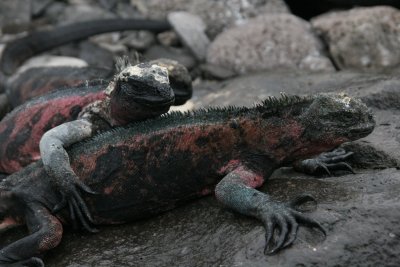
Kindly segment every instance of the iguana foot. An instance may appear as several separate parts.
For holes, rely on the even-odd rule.
[[[296,238],[299,226],[299,223],[309,227],[319,229],[326,237],[326,231],[318,222],[306,216],[288,205],[289,204],[271,202],[267,201],[260,209],[257,217],[261,219],[266,229],[266,243],[264,253],[269,255],[273,254],[286,247],[291,245]],[[276,229],[279,229],[279,236],[276,242],[272,240]]]
[[[62,198],[60,202],[53,208],[52,212],[55,213],[59,212],[63,208],[68,206],[69,211],[73,226],[76,229],[79,223],[88,231],[92,233],[98,232],[98,230],[89,225],[94,222],[88,208],[86,204],[79,193],[78,189],[90,194],[98,194],[93,191],[81,181],[75,177],[69,179],[65,178],[59,188]]]
[[[311,159],[307,159],[302,161],[296,162],[294,165],[295,170],[308,174],[313,175],[319,175],[323,173],[327,174],[332,177],[331,170],[346,170],[354,173],[353,169],[348,163],[344,162],[347,159],[354,153],[352,152],[347,152],[343,149],[339,148],[332,151],[323,153],[316,157]]]

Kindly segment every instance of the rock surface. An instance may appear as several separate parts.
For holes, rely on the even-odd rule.
[[[312,25],[325,41],[329,48],[329,51],[336,65],[341,69],[374,69],[391,68],[400,64],[400,11],[392,7],[380,6],[381,7],[359,8],[355,8],[349,11],[335,12],[322,15],[311,20]]]
[[[334,67],[328,58],[323,55],[322,45],[312,32],[309,23],[297,17],[287,14],[266,14],[250,20],[244,24],[227,30],[218,36],[210,45],[207,56],[207,62],[222,67],[232,70],[238,73],[246,73],[271,69],[301,69],[313,71],[334,71]]]
[[[14,0],[12,1],[0,1],[0,28],[3,32],[7,31],[8,32],[19,32],[19,27],[23,27],[31,21],[31,0]]]

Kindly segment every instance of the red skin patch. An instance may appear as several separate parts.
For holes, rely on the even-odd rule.
[[[58,97],[42,102],[37,101],[32,104],[25,105],[24,108],[15,110],[6,116],[0,123],[0,172],[8,173],[12,173],[33,162],[40,158],[39,145],[40,140],[43,134],[50,129],[63,123],[69,121],[76,119],[77,114],[70,112],[75,108],[81,108],[97,100],[101,100],[105,98],[104,92],[100,91],[81,95],[75,95],[67,97]]]

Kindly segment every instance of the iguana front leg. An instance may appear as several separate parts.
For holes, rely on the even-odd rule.
[[[314,158],[298,161],[293,164],[294,169],[297,171],[312,175],[319,175],[325,173],[332,177],[331,170],[346,170],[354,173],[352,167],[344,161],[353,155],[353,152],[346,152],[343,148],[339,148],[330,152],[326,152],[322,153]]]
[[[89,211],[78,190],[79,189],[91,194],[95,193],[79,179],[71,167],[69,157],[65,147],[85,139],[91,136],[93,132],[93,124],[85,119],[81,119],[71,122],[65,123],[54,128],[45,133],[41,139],[40,144],[40,150],[41,156],[45,170],[52,178],[55,184],[62,195],[62,201],[54,208],[53,212],[57,212],[68,204],[71,218],[75,227],[77,219],[89,232],[96,232],[97,230],[89,226],[89,222],[93,222]]]
[[[257,191],[252,187],[260,186],[263,180],[262,175],[246,168],[243,166],[239,166],[224,177],[216,186],[215,193],[218,200],[228,207],[240,213],[257,218],[262,221],[266,229],[266,243],[264,253],[268,254],[272,254],[292,244],[296,238],[299,223],[319,229],[325,234],[325,231],[319,223],[307,217],[300,212],[296,210],[289,205],[272,201],[267,194]],[[277,228],[280,233],[275,246],[271,246],[273,234]]]
[[[28,207],[25,217],[30,235],[14,242],[0,250],[0,266],[3,267],[32,266],[44,266],[43,261],[36,256],[38,256],[46,251],[56,247],[60,242],[62,237],[63,229],[61,222],[57,218],[50,214],[48,210],[43,207],[33,206],[35,207]]]

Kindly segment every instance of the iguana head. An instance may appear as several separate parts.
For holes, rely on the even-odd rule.
[[[302,97],[284,95],[280,98],[272,98],[265,100],[260,108],[263,118],[266,136],[264,137],[269,143],[273,144],[272,148],[277,158],[284,158],[288,162],[301,159],[308,158],[333,149],[343,143],[365,137],[373,131],[375,123],[372,113],[361,100],[341,94],[317,94],[319,95]]]
[[[167,112],[175,100],[173,91],[170,86],[168,76],[168,72],[166,68],[154,64],[146,63],[141,63],[134,66],[127,66],[117,74],[106,90],[106,94],[110,96],[110,102],[111,116],[117,121],[122,123],[154,117]]]
[[[306,135],[311,138],[321,138],[330,136],[332,138],[342,138],[348,141],[356,140],[366,136],[374,130],[375,122],[372,113],[364,103],[359,99],[350,97],[344,94],[321,94],[314,97],[308,108],[304,110],[304,111],[300,118],[306,126]]]

